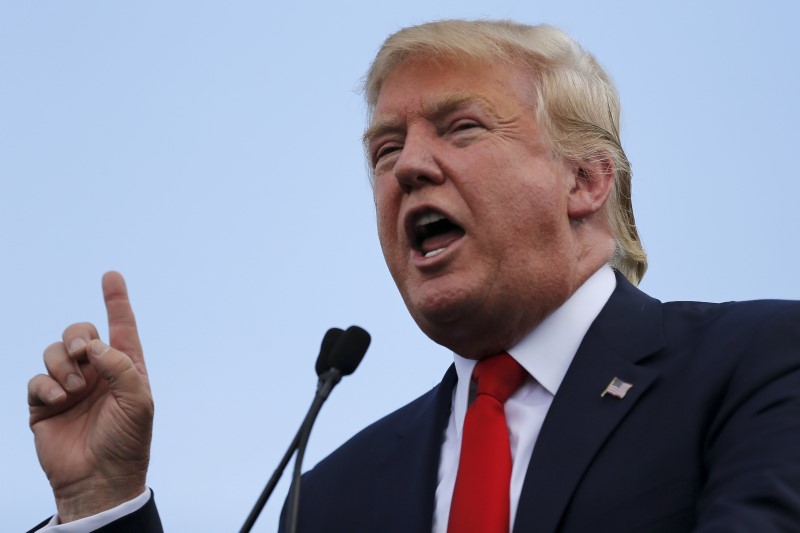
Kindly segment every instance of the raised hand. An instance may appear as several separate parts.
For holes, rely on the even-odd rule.
[[[124,281],[120,273],[110,272],[104,275],[102,284],[109,325],[109,346],[100,340],[97,330],[91,323],[73,324],[64,331],[61,342],[54,343],[45,350],[44,359],[48,374],[34,376],[28,384],[28,401],[30,409],[30,426],[34,434],[38,457],[52,487],[61,521],[68,522],[106,510],[136,497],[144,491],[152,431],[153,403],[139,337]]]

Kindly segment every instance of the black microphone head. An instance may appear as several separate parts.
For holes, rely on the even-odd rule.
[[[339,337],[329,355],[329,367],[338,369],[342,375],[347,375],[352,374],[359,364],[368,349],[371,339],[369,333],[357,326],[351,326]]]
[[[345,332],[339,328],[330,328],[325,334],[322,341],[319,354],[315,366],[316,373],[319,376],[331,368],[330,359],[330,355],[332,350],[340,338]]]

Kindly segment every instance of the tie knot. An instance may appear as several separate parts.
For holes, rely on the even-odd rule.
[[[483,359],[478,362],[473,371],[472,377],[477,385],[477,395],[486,394],[503,403],[522,385],[528,375],[525,369],[507,353],[503,353]]]

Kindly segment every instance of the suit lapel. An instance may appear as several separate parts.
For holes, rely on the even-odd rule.
[[[665,345],[661,331],[661,303],[638,291],[617,273],[617,288],[587,333],[554,399],[543,425],[533,452],[521,494],[514,528],[515,532],[551,533],[556,531],[571,497],[592,460],[609,435],[644,394],[657,376],[657,372],[637,363]],[[614,377],[634,385],[622,399],[601,394]]]
[[[396,439],[376,473],[376,494],[381,490],[388,490],[390,494],[382,494],[374,500],[375,531],[387,533],[407,533],[411,531],[430,531],[432,525],[439,464],[442,441],[450,413],[453,388],[457,380],[455,368],[451,365],[439,386],[430,394],[420,399],[422,403],[410,418],[399,426]]]

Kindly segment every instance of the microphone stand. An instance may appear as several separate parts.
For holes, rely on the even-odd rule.
[[[300,473],[303,458],[310,433],[316,418],[334,386],[341,380],[342,374],[338,369],[333,368],[325,372],[320,376],[315,397],[301,425],[276,469],[263,490],[241,529],[239,533],[249,533],[276,486],[282,474],[295,451],[297,450],[292,487],[292,493],[290,523],[290,532],[295,533],[298,513],[299,509]]]
[[[343,375],[349,375],[354,371],[367,351],[370,341],[369,333],[357,326],[350,326],[346,332],[336,328],[330,329],[324,337],[316,367],[319,377],[316,394],[309,410],[293,440],[242,527],[239,533],[249,533],[280,478],[293,453],[297,450],[291,493],[289,527],[290,533],[296,533],[300,491],[300,477],[302,461],[313,424],[322,406],[332,390],[340,381]]]
[[[288,533],[296,533],[299,510],[301,477],[302,462],[313,425],[322,405],[327,399],[332,389],[341,380],[342,374],[338,368],[332,368],[320,376],[316,394],[308,413],[298,433],[298,445],[293,474],[293,481],[291,487],[289,524]]]

